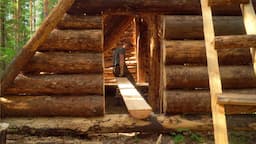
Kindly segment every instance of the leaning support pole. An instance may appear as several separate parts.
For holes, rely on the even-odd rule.
[[[184,128],[195,131],[208,131],[213,129],[211,116],[207,115],[178,115],[170,116],[158,115],[154,115],[149,118],[145,120],[141,120],[135,119],[131,117],[127,114],[108,114],[103,117],[93,118],[67,118],[69,117],[61,118],[7,118],[2,121],[10,123],[9,132],[18,133],[25,133],[35,135],[68,135],[66,134],[75,135],[82,135],[100,133],[107,133],[130,132],[168,132],[182,128]],[[256,130],[256,120],[254,115],[233,115],[231,116],[227,116],[228,126],[229,130],[242,131],[249,131]]]
[[[45,41],[50,33],[56,26],[66,12],[72,5],[75,0],[61,0],[58,4],[52,11],[39,28],[33,36],[22,49],[11,64],[9,66],[5,72],[1,79],[1,96],[5,90],[13,81],[23,67],[29,60],[34,54],[39,46]]]

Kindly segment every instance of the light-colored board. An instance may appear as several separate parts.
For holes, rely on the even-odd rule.
[[[152,109],[149,105],[137,90],[127,78],[115,78],[117,79],[118,87],[122,96],[124,102],[131,116],[138,119],[144,119],[150,116]]]
[[[256,106],[256,94],[249,94],[233,93],[223,93],[223,94],[218,96],[218,102],[219,104],[232,105],[243,105]]]
[[[243,16],[244,22],[245,27],[247,35],[248,34],[256,34],[256,16],[253,5],[252,4],[252,0],[249,0],[251,1],[247,4],[241,4],[241,8]],[[255,48],[251,48],[252,61],[255,74],[256,76],[256,48],[254,47]]]
[[[211,7],[209,6],[208,5],[208,0],[201,0],[201,4],[203,20],[204,32],[206,50],[208,69],[209,80],[211,97],[211,103],[213,122],[214,132],[215,144],[228,144],[227,128],[226,123],[225,109],[224,106],[218,104],[217,101],[217,95],[222,93],[222,89],[220,76],[218,60],[217,52],[214,47],[214,35],[215,37],[214,30]]]

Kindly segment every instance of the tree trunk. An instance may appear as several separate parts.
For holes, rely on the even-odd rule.
[[[43,3],[44,11],[44,17],[47,17],[49,12],[49,1],[48,0],[44,0],[44,5]]]
[[[51,32],[50,36],[48,38],[39,48],[39,50],[46,51],[50,50],[50,51],[54,50],[69,51],[79,50],[80,51],[85,51],[102,52],[102,31],[100,30],[59,30],[55,29],[55,30]]]
[[[33,19],[34,15],[33,11],[34,9],[34,5],[33,0],[30,0],[30,33],[31,35],[34,31],[34,26],[33,28],[34,24],[34,20],[33,22],[34,17]]]
[[[166,66],[166,88],[169,89],[174,89],[179,88],[186,89],[205,88],[209,88],[209,82],[207,68],[206,66]],[[220,74],[223,88],[256,88],[256,78],[252,67],[251,65],[249,66],[224,66],[220,67]]]
[[[155,115],[150,118],[146,120],[137,120],[133,118],[126,114],[114,114],[110,115],[105,115],[104,117],[92,118],[9,118],[3,119],[3,122],[7,122],[11,124],[9,129],[16,133],[25,133],[33,135],[43,135],[47,136],[54,135],[78,135],[85,134],[83,135],[102,133],[118,133],[122,132],[126,133],[133,132],[169,132],[175,130],[186,129],[194,131],[212,131],[213,129],[212,121],[211,116],[207,115],[179,115],[169,116],[159,115]],[[256,120],[254,115],[234,115],[230,116],[227,116],[227,121],[228,129],[236,131],[248,130],[252,131],[256,129]]]
[[[175,40],[194,39],[198,39],[202,40],[204,39],[203,28],[203,21],[201,16],[166,16],[165,19],[165,24],[166,28],[165,33],[165,39],[170,40]],[[242,17],[240,16],[214,16],[213,19],[215,34],[216,36],[225,35],[240,35],[245,33],[245,31]]]
[[[6,96],[2,97],[7,101],[11,101],[10,103],[8,102],[2,102],[2,116],[5,117],[41,117],[62,116],[72,117],[71,116],[77,117],[81,117],[102,116],[104,113],[104,98],[101,96],[94,95],[76,96],[77,95],[71,96],[67,96],[63,95],[65,96]]]
[[[28,76],[22,75],[18,75],[12,86],[11,84],[4,94],[11,95],[27,94],[32,95],[53,94],[57,95],[60,94],[74,95],[93,94],[97,94],[102,95],[103,93],[103,79],[102,75],[98,74],[76,74],[72,75],[26,75]]]
[[[165,102],[164,107],[164,112],[168,114],[196,114],[211,113],[211,100],[210,91],[208,90],[170,90],[165,92],[164,101]],[[252,113],[256,111],[256,107],[254,106],[241,106],[229,105],[224,107],[227,114]],[[241,90],[237,89],[235,90],[224,90],[224,92],[244,93],[245,94],[254,94],[256,93],[256,89],[251,89],[245,90],[247,89],[243,89]]]
[[[102,54],[100,53],[76,53],[56,52],[47,52],[43,53],[41,52],[37,52],[34,56],[24,68],[23,70],[24,72],[35,73],[45,72],[50,73],[67,73],[71,74],[78,73],[103,73]]]
[[[206,56],[205,45],[204,41],[198,40],[171,40],[169,41],[165,41],[165,51],[166,55],[165,62],[166,65],[177,64],[175,65],[193,64],[206,65]],[[249,49],[239,48],[235,49],[218,49],[219,64],[222,65],[248,65],[252,63],[252,62]]]
[[[3,48],[5,47],[5,36],[6,38],[5,33],[5,7],[4,2],[1,1],[0,4],[1,4],[0,9],[1,9],[0,12],[0,31],[1,29],[0,36],[0,47]]]

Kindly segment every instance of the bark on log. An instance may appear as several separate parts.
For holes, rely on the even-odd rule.
[[[114,13],[123,13],[121,14],[128,13],[137,13],[146,12],[151,13],[153,12],[165,14],[172,14],[172,15],[176,14],[180,15],[181,14],[193,15],[194,14],[201,14],[200,0],[181,0],[183,1],[177,0],[132,0],[107,0],[109,1],[101,0],[86,0],[88,1],[80,0],[76,0],[73,6],[69,9],[68,13],[72,14],[83,15],[84,13],[89,14],[101,14],[102,10],[105,13],[109,12]],[[213,14],[222,15],[241,15],[241,11],[240,10],[239,5],[232,5],[230,6],[219,6],[213,9]],[[256,1],[254,0],[253,1],[254,6],[256,6]]]
[[[57,25],[58,29],[102,29],[102,18],[99,16],[80,16],[65,14],[65,15],[62,19]]]
[[[182,128],[191,130],[196,131],[212,131],[212,121],[211,116],[207,115],[181,115],[169,116],[159,115],[153,116],[146,120],[137,120],[133,118],[126,114],[114,114],[110,115],[105,115],[104,117],[92,118],[17,118],[7,118],[2,121],[10,123],[10,131],[17,134],[21,133],[25,133],[35,135],[44,135],[48,136],[53,135],[83,135],[101,133],[140,132],[169,132],[173,130],[177,130]],[[230,130],[240,131],[247,130],[256,131],[256,126],[255,128],[256,122],[255,115],[235,115],[233,116],[227,116],[227,125]]]
[[[205,88],[209,88],[209,84],[207,68],[206,66],[166,66],[166,88],[169,89],[173,89],[180,88],[184,89]],[[220,68],[220,74],[223,88],[256,88],[256,79],[252,66],[223,66],[221,67]]]
[[[169,40],[172,39],[176,40],[191,39],[204,39],[203,28],[203,24],[202,17],[200,16],[166,16],[165,19],[166,30],[165,31],[165,39]],[[213,17],[214,28],[216,37],[217,36],[222,35],[234,35],[245,34],[245,28],[244,30],[243,20],[241,16],[215,16],[217,17]]]
[[[186,90],[170,90],[165,92],[164,101],[164,112],[168,114],[196,114],[211,113],[211,101],[210,94],[209,90],[194,90],[190,91]],[[227,114],[252,113],[256,111],[256,106],[239,106],[229,105],[224,107]],[[246,90],[242,89],[240,90],[236,89],[238,90],[224,90],[224,92],[244,93],[245,94],[254,94],[256,93],[256,89],[250,89]]]
[[[210,6],[223,6],[228,5],[228,6],[232,5],[236,5],[248,3],[250,1],[248,0],[209,0],[208,3]]]
[[[76,95],[93,94],[102,95],[103,93],[103,76],[99,74],[83,74],[63,75],[20,75],[22,74],[18,75],[13,84],[6,90],[5,94],[8,95],[25,95],[23,94],[32,95],[37,95],[54,94],[58,95],[59,94]]]
[[[74,95],[76,96],[6,96],[2,97],[1,101],[2,109],[2,116],[5,117],[39,117],[62,116],[66,116],[70,117],[72,116],[77,117],[81,117],[102,116],[104,113],[104,99],[102,96],[92,95],[78,96]]]
[[[101,53],[78,53],[52,52],[37,52],[34,56],[29,62],[23,69],[24,72],[33,73],[47,72],[48,73],[95,73],[99,73],[103,72],[102,55]]]
[[[13,82],[15,78],[23,67],[29,60],[34,54],[40,45],[46,40],[50,33],[56,26],[59,21],[66,12],[72,5],[75,0],[61,0],[57,5],[51,12],[48,17],[44,20],[42,24],[33,36],[26,44],[12,62],[7,69],[4,74],[1,78],[1,86],[2,86],[1,90],[0,95],[4,93],[5,89]]]
[[[252,47],[256,47],[256,35],[234,35],[230,36],[219,36],[215,37],[215,48],[218,49],[224,49],[241,48],[246,48],[248,49]]]
[[[197,64],[206,65],[206,58],[205,45],[204,41],[190,41],[187,40],[183,41],[165,41],[165,49],[166,53],[165,62],[166,65],[173,64],[181,64],[179,65],[188,64]],[[247,65],[252,63],[252,62],[249,49],[239,48],[237,49],[220,49],[218,50],[219,64],[222,65]]]
[[[51,51],[55,50],[68,51],[85,51],[102,52],[103,48],[102,43],[102,30],[59,30],[55,29],[50,35],[46,41],[39,47],[39,50],[44,51]]]
[[[0,125],[0,143],[2,144],[6,144],[6,138],[7,132],[9,125],[10,124],[4,123],[1,122]]]

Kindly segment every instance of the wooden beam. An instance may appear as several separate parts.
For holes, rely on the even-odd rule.
[[[23,72],[28,73],[38,73],[43,72],[48,73],[63,74],[88,73],[103,73],[102,54],[100,53],[90,53],[72,52],[74,53],[66,52],[36,52],[36,53],[23,69]]]
[[[23,67],[29,60],[34,54],[39,46],[45,41],[50,33],[56,26],[66,12],[73,4],[74,0],[61,0],[48,16],[43,22],[39,28],[33,36],[22,49],[8,67],[4,74],[1,78],[1,87],[2,85],[1,94],[2,94],[9,85],[13,82],[15,78]]]
[[[21,96],[17,95],[15,96],[5,96],[1,97],[0,101],[2,106],[2,116],[5,117],[50,117],[54,116],[81,117],[104,116],[104,98],[100,95],[67,95],[49,96],[45,95],[33,96],[34,95],[28,96]]]
[[[205,113],[210,114],[211,112],[211,98],[209,90],[186,90],[174,89],[172,90],[166,90],[165,93],[165,100],[164,98],[165,103],[164,110],[165,114],[197,114],[201,113],[201,114]],[[225,113],[228,114],[246,114],[244,113],[250,114],[254,113],[256,111],[256,107],[254,106],[247,106],[229,105],[225,105]],[[252,95],[256,93],[256,89],[227,89],[229,90],[224,90],[224,93],[238,93],[246,95]]]
[[[58,24],[58,26],[57,24],[58,29],[102,29],[102,20],[101,16],[89,16],[81,15],[81,16],[65,14],[64,16]]]
[[[20,95],[24,94],[31,95],[43,95],[47,94],[52,95],[86,95],[88,94],[103,95],[103,75],[101,74],[62,74],[56,75],[52,74],[44,75],[25,75],[19,74],[12,85],[6,89],[5,94],[6,95]]]
[[[256,96],[255,92],[254,94],[249,94],[233,93],[223,93],[223,94],[218,96],[218,102],[219,104],[228,105],[243,105],[256,106]]]
[[[192,66],[174,65],[170,65],[165,67],[165,71],[166,75],[164,76],[166,79],[166,88],[169,89],[186,89],[205,88],[209,88],[209,78],[206,66]],[[222,81],[221,81],[223,89],[227,89],[246,88],[256,88],[256,78],[254,74],[253,68],[249,65],[244,65],[246,66],[221,66],[220,69],[220,73]]]
[[[209,0],[208,5],[211,6],[217,6],[232,5],[238,5],[243,3],[247,3],[250,1],[248,0]]]
[[[240,35],[224,36],[216,36],[215,39],[215,48],[217,49],[221,49],[238,48],[248,48],[248,49],[252,47],[256,47],[256,34],[254,35]]]
[[[105,13],[127,14],[132,15],[130,14],[153,13],[159,14],[184,15],[197,15],[201,14],[200,4],[199,0],[143,0],[107,0],[109,1],[103,0],[76,0],[74,4],[70,10],[67,12],[71,14],[82,15],[86,14],[89,15],[101,14],[102,12]],[[241,12],[239,8],[239,5],[232,5],[228,7],[224,6],[216,7],[213,11],[214,14],[219,15],[241,15]],[[255,5],[256,5],[255,0],[253,0],[254,4]]]
[[[47,39],[38,49],[38,50],[43,51],[85,51],[98,52],[102,52],[103,48],[102,47],[102,40],[103,34],[102,30],[91,30],[93,29],[85,30],[60,30],[56,29],[51,32],[51,33]]]
[[[254,34],[255,36],[256,32],[256,15],[254,9],[252,0],[250,0],[250,3],[248,4],[242,4],[241,7],[242,12],[244,21],[244,23],[247,35],[248,34]],[[254,47],[250,49],[251,51],[252,59],[252,63],[254,68],[255,76],[256,74],[256,48]]]
[[[124,32],[130,25],[134,17],[130,16],[121,16],[120,19],[115,21],[116,20],[110,21],[110,22],[112,26],[106,28],[106,33],[104,35],[104,51],[106,51],[112,49],[117,43],[120,39],[120,37]]]
[[[225,110],[224,106],[218,104],[217,101],[217,95],[222,93],[221,79],[219,70],[218,57],[217,52],[214,47],[213,41],[214,41],[215,34],[214,33],[214,29],[212,17],[212,11],[210,6],[208,6],[208,0],[201,0],[201,7],[202,9],[203,23],[205,40],[206,52],[208,69],[209,81],[211,97],[211,103],[213,122],[214,132],[215,144],[228,144],[228,139],[227,128],[226,123]]]
[[[9,125],[8,123],[2,123],[1,121],[0,126],[0,143],[2,144],[6,144],[6,138],[7,132]]]
[[[130,81],[126,78],[120,78],[116,77],[116,78],[121,95],[126,106],[130,115],[135,118],[138,119],[144,119],[149,117],[152,111],[152,109],[149,105],[135,88]]]
[[[149,103],[152,107],[155,113],[160,111],[160,107],[162,95],[163,90],[161,86],[162,70],[163,69],[162,54],[161,40],[163,39],[163,22],[161,17],[156,15],[147,15],[145,18],[146,23],[148,23],[149,29],[148,28],[149,33],[150,51],[150,65],[149,84],[149,90],[148,101]]]
[[[206,55],[205,45],[204,41],[198,40],[167,40],[169,41],[165,41],[165,51],[166,55],[165,60],[165,65],[181,65],[188,64],[205,65],[207,64]],[[221,65],[247,65],[251,64],[250,49],[238,48],[236,49],[218,49],[218,53],[219,63]]]
[[[175,130],[183,129],[187,129],[193,131],[212,131],[213,128],[211,116],[207,115],[175,115],[171,116],[159,115],[155,115],[150,118],[146,120],[141,120],[135,119],[126,114],[107,114],[103,117],[90,118],[76,117],[65,117],[61,118],[57,117],[46,118],[48,117],[36,118],[6,118],[1,121],[11,124],[10,125],[9,129],[18,134],[23,133],[35,135],[45,135],[49,136],[53,134],[56,135],[78,135],[85,134],[83,135],[102,133],[139,132],[169,132]],[[233,115],[231,116],[227,116],[228,126],[229,130],[240,131],[255,131],[256,127],[256,122],[255,115]]]
[[[186,39],[199,40],[203,40],[204,38],[203,27],[203,23],[202,16],[196,15],[185,15],[187,16],[181,15],[171,15],[169,16],[165,16],[165,24],[166,28],[165,33],[165,39],[168,40],[182,40]],[[240,16],[214,16],[213,18],[213,22],[216,36],[225,35],[241,35],[245,33],[245,31],[243,22],[243,18]]]

